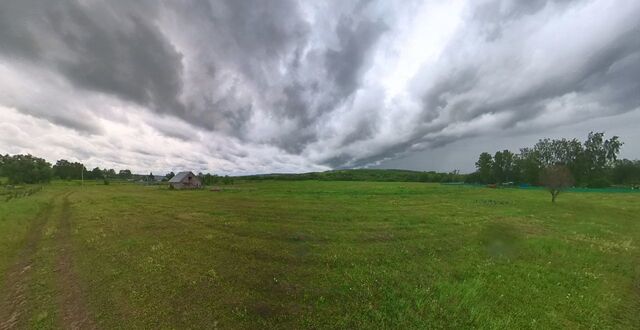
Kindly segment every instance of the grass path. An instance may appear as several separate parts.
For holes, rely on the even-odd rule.
[[[71,255],[72,245],[71,241],[70,204],[68,194],[63,197],[61,217],[59,217],[59,229],[57,233],[57,238],[58,246],[57,250],[56,267],[57,283],[59,291],[63,293],[58,296],[60,309],[62,313],[61,321],[64,328],[69,329],[96,329],[95,323],[87,310],[86,301],[80,283],[79,279],[73,267],[73,263]]]
[[[26,306],[28,290],[27,286],[32,276],[35,257],[37,251],[41,240],[43,228],[50,218],[53,201],[50,201],[38,214],[27,234],[25,246],[19,254],[16,262],[7,272],[4,286],[0,292],[0,297],[2,297],[2,303],[0,306],[0,329],[24,328],[24,311]]]
[[[19,253],[16,261],[7,272],[5,281],[0,293],[2,300],[0,307],[0,330],[35,327],[41,328],[90,329],[95,329],[96,325],[88,312],[80,280],[75,272],[71,254],[72,248],[71,238],[70,203],[68,198],[71,192],[56,194],[45,204],[32,222],[27,234],[23,248]],[[47,301],[56,303],[49,308],[54,312],[37,315],[32,315],[43,308]],[[51,323],[34,323],[32,319],[44,318],[41,315],[50,316],[55,320]],[[40,274],[51,274],[51,267],[55,274],[53,284]],[[46,297],[47,292],[52,293],[54,299],[42,299],[41,295]],[[51,239],[47,240],[45,232],[52,234]],[[52,258],[55,262],[49,262]]]

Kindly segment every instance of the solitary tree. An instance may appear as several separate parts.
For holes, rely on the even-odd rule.
[[[540,180],[543,185],[544,185],[551,194],[552,198],[552,202],[555,203],[556,198],[560,192],[574,185],[574,178],[567,166],[560,165],[552,165],[543,169]]]

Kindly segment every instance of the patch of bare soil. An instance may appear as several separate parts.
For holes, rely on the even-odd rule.
[[[43,229],[50,216],[53,203],[51,202],[39,212],[28,231],[24,248],[19,253],[16,263],[10,267],[7,273],[4,284],[0,291],[0,329],[4,329],[25,328],[24,312],[27,299],[27,290],[28,284],[33,272],[32,268],[35,256],[42,237]]]
[[[97,329],[96,324],[88,310],[85,297],[81,288],[78,276],[73,267],[71,252],[72,251],[70,213],[70,203],[66,195],[63,200],[62,209],[57,236],[58,246],[55,267],[58,288],[60,292],[58,299],[61,313],[61,324],[64,329]]]

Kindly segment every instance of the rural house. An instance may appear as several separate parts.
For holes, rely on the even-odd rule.
[[[176,189],[192,189],[201,188],[202,184],[199,178],[190,171],[186,171],[184,172],[179,172],[172,178],[169,181],[170,186]]]

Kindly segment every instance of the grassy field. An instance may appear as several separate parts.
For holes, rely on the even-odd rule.
[[[0,327],[52,328],[78,326],[108,328],[521,328],[640,328],[640,193],[566,193],[553,205],[544,190],[493,189],[418,183],[326,182],[311,181],[283,182],[240,182],[223,191],[172,191],[164,188],[122,184],[80,186],[73,183],[54,183],[35,193],[0,202]]]

